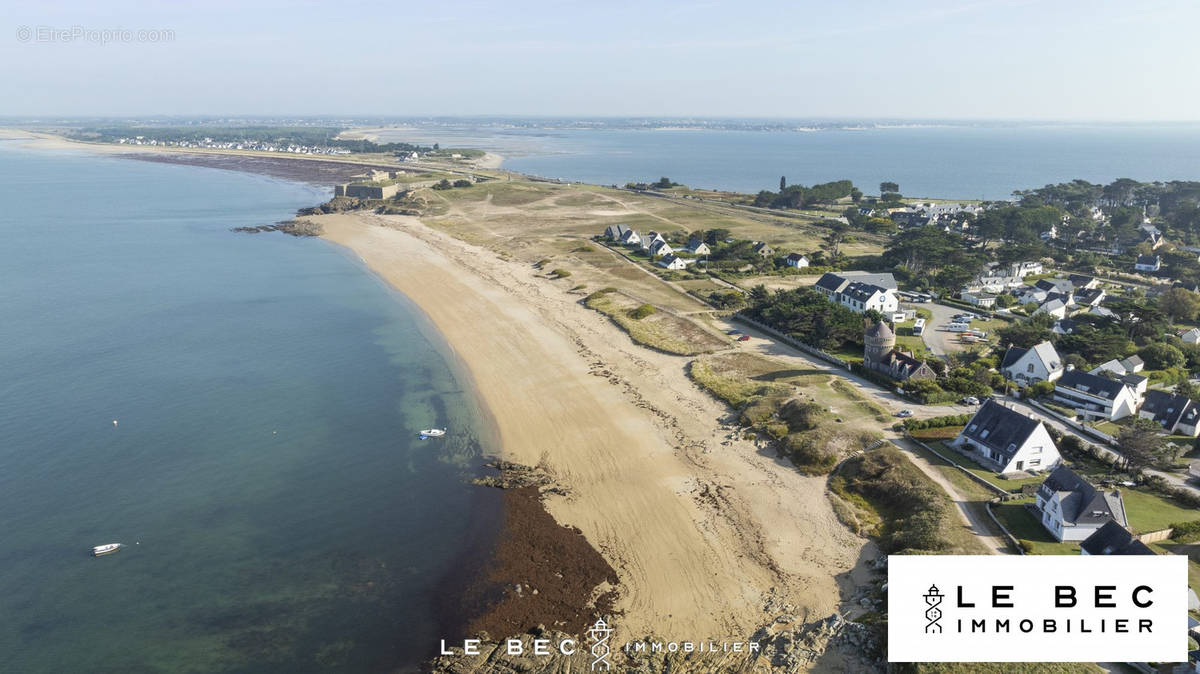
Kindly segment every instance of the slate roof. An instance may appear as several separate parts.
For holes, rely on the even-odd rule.
[[[1082,288],[1091,284],[1097,280],[1093,277],[1079,274],[1069,274],[1067,280],[1071,282],[1074,287],[1078,288]]]
[[[1103,289],[1097,288],[1093,289],[1083,289],[1076,292],[1075,297],[1076,302],[1080,304],[1092,305],[1102,300],[1106,293]]]
[[[1135,264],[1146,266],[1154,266],[1160,264],[1160,257],[1156,255],[1139,255]]]
[[[1152,555],[1156,554],[1129,531],[1114,521],[1109,521],[1079,544],[1090,555]]]
[[[875,323],[866,330],[865,336],[869,338],[882,339],[890,339],[894,337],[894,334],[887,322],[882,320]]]
[[[1181,420],[1188,425],[1195,425],[1200,415],[1200,407],[1185,396],[1171,394],[1165,391],[1157,390],[1151,390],[1146,393],[1144,402],[1140,411],[1152,415],[1154,421],[1158,423],[1166,429],[1173,430]]]
[[[824,289],[829,292],[838,292],[844,285],[848,283],[848,280],[837,274],[831,272],[827,272],[820,277],[814,286]]]
[[[858,281],[853,281],[842,290],[842,294],[847,297],[854,300],[865,303],[877,294],[886,293],[887,289],[871,284]]]
[[[1071,293],[1074,289],[1073,283],[1066,279],[1040,279],[1033,285],[1037,288],[1049,292]]]
[[[1121,380],[1110,379],[1078,370],[1071,370],[1064,373],[1062,377],[1056,381],[1056,386],[1076,390],[1094,396],[1113,401],[1125,386]]]
[[[1100,524],[1109,521],[1114,521],[1124,527],[1127,523],[1123,501],[1118,490],[1111,493],[1098,490],[1067,467],[1059,464],[1050,474],[1039,488],[1038,494],[1046,501],[1056,493],[1061,494],[1062,518],[1064,523],[1082,525]]]
[[[1065,318],[1057,321],[1054,327],[1056,330],[1065,334],[1071,334],[1078,326],[1078,321],[1071,319]]]
[[[872,284],[885,289],[897,290],[898,286],[893,274],[889,273],[875,273],[855,271],[842,272],[841,276],[850,281],[855,281]]]
[[[1009,460],[1040,425],[1040,422],[1025,415],[1005,407],[993,399],[987,399],[963,430],[963,436],[978,444],[985,446],[999,453]]]
[[[1000,369],[1004,370],[1008,368],[1016,362],[1028,352],[1028,349],[1010,346],[1006,352],[1001,363]]]

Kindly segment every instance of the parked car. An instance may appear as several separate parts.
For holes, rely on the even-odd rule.
[[[972,396],[968,396],[961,400],[962,404],[969,405],[980,405],[980,400],[976,397]]]
[[[746,335],[742,334],[738,339],[738,341],[742,342],[751,340],[749,335]]]
[[[913,411],[909,409],[904,409],[898,412],[894,415],[901,418],[909,418],[913,416]]]

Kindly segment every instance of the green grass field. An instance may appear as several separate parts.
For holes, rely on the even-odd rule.
[[[1025,484],[1040,484],[1045,477],[1036,477],[1017,479],[1008,479],[1000,476],[994,471],[981,465],[969,456],[958,451],[943,442],[941,443],[928,443],[939,451],[945,452],[949,456],[953,457],[955,461],[977,476],[1006,491],[1013,492],[1019,491]]]

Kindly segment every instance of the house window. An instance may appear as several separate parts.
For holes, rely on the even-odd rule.
[[[1034,371],[1034,365],[1031,363],[1027,365],[1027,372],[1029,373],[1033,373]]]
[[[1032,459],[1028,460],[1027,465],[1030,466],[1036,466],[1040,465],[1041,461],[1040,457],[1039,459]]]
[[[981,439],[986,439],[989,433],[989,429],[984,429],[980,435]]]

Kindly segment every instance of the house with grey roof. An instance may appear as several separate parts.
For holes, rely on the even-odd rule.
[[[873,309],[885,315],[894,314],[899,307],[899,299],[896,293],[896,284],[892,274],[873,274],[862,272],[852,272],[834,273],[830,272],[821,276],[812,289],[825,295],[830,301],[841,304],[858,313]]]
[[[651,244],[648,250],[652,256],[665,256],[674,253],[674,249],[664,240],[660,239]]]
[[[805,255],[797,253],[791,253],[785,257],[785,264],[790,267],[798,268],[802,268],[810,266],[810,261]]]
[[[1060,464],[1039,487],[1036,493],[1036,509],[1040,513],[1043,526],[1059,541],[1084,541],[1109,522],[1115,522],[1122,527],[1128,526],[1123,500],[1119,491],[1107,492],[1094,487],[1068,467]]]
[[[669,270],[681,270],[687,267],[688,261],[681,258],[672,253],[666,253],[656,264]]]
[[[1176,395],[1160,390],[1149,390],[1146,395],[1138,416],[1156,422],[1167,434],[1197,437],[1200,425],[1200,405],[1183,395]]]
[[[1028,349],[1010,347],[1006,352],[1002,361],[1000,371],[1006,378],[1023,386],[1027,386],[1044,381],[1056,381],[1064,372],[1064,364],[1053,345],[1048,341],[1044,341]]]
[[[1045,426],[1041,421],[1009,408],[994,399],[987,399],[953,442],[954,446],[968,453],[980,463],[1001,473],[1048,470],[1061,464],[1061,457]]]
[[[1069,368],[1057,381],[1053,397],[1058,402],[1067,405],[1086,420],[1102,419],[1112,421],[1135,414],[1140,403],[1138,388],[1144,385],[1145,378],[1139,375],[1132,375],[1129,382]]]
[[[1137,271],[1148,272],[1158,272],[1161,268],[1161,257],[1157,255],[1139,255],[1133,268]]]
[[[1143,543],[1126,528],[1114,521],[1110,520],[1080,543],[1080,555],[1152,555],[1157,554]]]
[[[1056,318],[1061,319],[1066,317],[1067,309],[1066,303],[1060,299],[1049,299],[1040,305],[1034,313],[1037,314],[1048,314]]]

